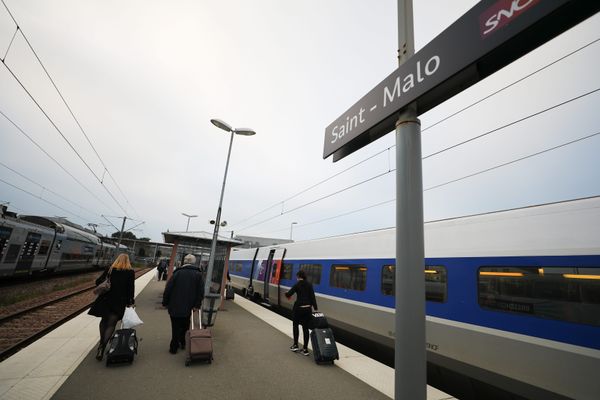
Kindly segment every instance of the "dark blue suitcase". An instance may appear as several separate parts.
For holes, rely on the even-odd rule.
[[[323,363],[329,363],[333,364],[335,359],[339,359],[339,355],[334,337],[333,332],[330,328],[326,328],[322,329],[318,328],[311,331],[311,340],[315,362],[318,364]]]

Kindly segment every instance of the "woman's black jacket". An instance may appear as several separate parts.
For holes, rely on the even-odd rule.
[[[126,306],[134,305],[134,287],[135,275],[133,269],[113,269],[110,275],[111,287],[108,292],[98,297],[90,309],[88,314],[100,317],[106,316],[109,312],[122,318]],[[104,281],[108,272],[108,267],[96,281],[96,286]]]
[[[308,282],[303,279],[299,279],[295,285],[287,292],[285,293],[286,297],[291,297],[295,293],[298,295],[294,304],[294,308],[307,305],[312,305],[315,311],[318,309],[317,305],[314,291],[311,283]]]

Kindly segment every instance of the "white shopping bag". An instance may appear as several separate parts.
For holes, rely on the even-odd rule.
[[[133,328],[139,325],[143,324],[143,322],[138,316],[134,308],[132,307],[126,307],[125,312],[122,319],[122,327],[125,329]]]

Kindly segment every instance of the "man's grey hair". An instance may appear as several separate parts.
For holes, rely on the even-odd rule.
[[[187,254],[184,258],[184,264],[190,264],[195,265],[196,261],[196,257],[195,256],[191,254]]]

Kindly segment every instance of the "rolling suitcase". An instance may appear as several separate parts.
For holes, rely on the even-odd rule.
[[[335,359],[339,359],[339,355],[333,333],[330,328],[317,328],[312,330],[311,335],[311,340],[315,362],[318,364],[323,363],[329,363],[333,364]]]
[[[208,329],[202,329],[200,323],[199,312],[193,310],[190,324],[190,328],[186,333],[186,349],[187,355],[185,365],[189,366],[193,360],[204,360],[211,364],[213,357],[212,332]]]
[[[111,364],[127,362],[131,364],[134,359],[134,355],[137,354],[138,342],[135,329],[117,329],[110,340],[106,357],[106,364],[107,366]]]
[[[226,287],[225,295],[225,299],[228,300],[234,299],[235,295],[235,292],[233,288],[229,283]]]
[[[329,328],[329,325],[324,313],[320,312],[313,312],[312,315],[311,324],[310,322],[311,329],[322,329]]]

